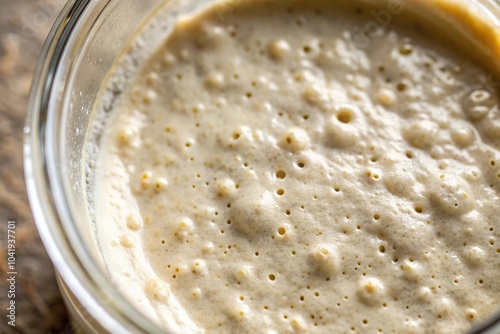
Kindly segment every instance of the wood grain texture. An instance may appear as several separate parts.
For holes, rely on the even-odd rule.
[[[66,333],[68,318],[54,277],[52,265],[45,251],[32,218],[25,189],[22,160],[22,140],[29,90],[35,65],[43,43],[58,13],[64,4],[63,0],[0,0],[0,227],[0,276],[0,333]],[[16,267],[17,271],[16,292],[16,327],[7,326],[6,313],[7,302],[5,273],[7,268],[6,250],[6,230],[7,220],[16,220]]]

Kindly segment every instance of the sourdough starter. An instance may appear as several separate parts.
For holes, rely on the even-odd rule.
[[[417,14],[400,14],[402,8],[394,7],[388,24],[366,34],[367,23],[377,22],[371,8],[330,1],[248,1],[220,4],[179,20],[164,44],[142,64],[140,73],[115,102],[101,141],[95,176],[95,215],[99,244],[111,279],[145,314],[172,331],[238,333],[395,333],[460,333],[500,308],[500,246],[499,241],[500,131],[497,95],[486,71],[447,42],[445,33],[438,34],[422,25]]]

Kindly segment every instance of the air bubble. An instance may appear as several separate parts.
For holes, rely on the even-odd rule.
[[[473,320],[477,317],[477,313],[474,309],[470,308],[466,310],[466,316],[469,320]]]
[[[235,194],[237,190],[237,187],[234,181],[230,179],[224,179],[217,182],[217,192],[219,196],[228,197],[226,196],[231,196]]]
[[[313,83],[315,84],[310,84],[306,86],[302,93],[304,100],[310,104],[316,107],[323,109],[327,108],[330,97],[329,96],[328,90],[326,86],[318,83]]]
[[[309,144],[310,139],[306,132],[300,128],[290,128],[284,132],[281,138],[281,145],[285,148],[291,151],[296,152],[306,149]]]
[[[283,40],[276,40],[270,44],[268,50],[270,57],[274,60],[281,60],[287,56],[289,54],[290,50],[290,46],[287,41]]]
[[[277,171],[276,176],[278,179],[284,179],[286,176],[286,172],[282,170],[278,170],[280,171]]]
[[[445,213],[451,215],[463,215],[471,210],[475,202],[472,197],[468,183],[459,176],[448,174],[443,174],[436,180],[429,180],[429,195],[432,202]]]
[[[149,298],[154,299],[165,302],[170,296],[170,292],[166,285],[162,280],[158,279],[151,279],[146,282],[145,287],[144,289],[146,294]]]
[[[413,48],[411,44],[407,43],[404,44],[399,46],[398,50],[401,55],[407,56],[412,54],[413,50]]]
[[[126,233],[128,234],[124,234],[120,239],[120,242],[123,247],[130,248],[134,246],[135,246],[136,241],[134,236],[130,234]]]
[[[353,117],[353,115],[351,111],[346,109],[343,109],[338,112],[337,117],[338,120],[343,123],[350,123]]]
[[[161,192],[161,191],[166,189],[168,185],[168,181],[164,178],[161,177],[157,179],[154,185],[155,189],[157,192]]]
[[[466,113],[471,120],[475,122],[479,121],[483,119],[497,103],[496,99],[486,90],[479,89],[472,92],[465,98],[463,105]]]
[[[333,273],[339,268],[340,264],[340,258],[337,250],[335,246],[330,244],[321,244],[314,247],[309,255],[309,262],[317,269],[325,273]]]
[[[141,217],[139,215],[135,214],[129,214],[126,221],[127,225],[128,228],[135,231],[139,230],[142,226],[143,222]]]
[[[409,86],[404,83],[398,83],[396,87],[399,92],[405,92],[407,89],[408,87]]]
[[[365,302],[370,304],[375,302],[380,299],[380,297],[384,294],[385,288],[381,281],[373,277],[364,277],[359,281],[357,289],[357,295]]]
[[[438,127],[436,123],[430,121],[425,120],[414,122],[407,127],[402,130],[403,136],[407,142],[411,145],[420,149],[430,149],[434,144],[436,140],[438,133]]]

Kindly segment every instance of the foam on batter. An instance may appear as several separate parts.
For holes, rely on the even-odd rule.
[[[375,20],[376,7],[348,5],[330,1],[240,1],[228,7],[217,6],[179,21],[162,47],[144,61],[139,74],[112,107],[113,113],[103,134],[95,170],[95,215],[99,242],[111,278],[148,316],[174,331],[191,332],[252,333],[296,332],[341,333],[460,333],[500,308],[499,188],[500,184],[500,117],[497,94],[486,71],[423,25],[417,14],[400,7],[387,25],[367,35],[369,46],[361,46],[358,31]]]

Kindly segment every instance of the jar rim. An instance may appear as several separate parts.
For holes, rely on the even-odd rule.
[[[66,3],[51,29],[40,54],[35,70],[28,103],[27,119],[23,130],[24,134],[23,154],[25,179],[29,201],[37,229],[46,250],[55,268],[65,284],[81,304],[86,312],[110,333],[165,333],[161,329],[130,304],[118,291],[86,249],[84,242],[78,235],[75,225],[77,221],[65,196],[63,177],[56,166],[57,147],[59,143],[55,140],[53,100],[59,98],[53,89],[61,69],[69,65],[71,61],[64,61],[65,51],[76,43],[81,21],[93,16],[88,14],[98,8],[102,10],[111,0],[74,0]]]

